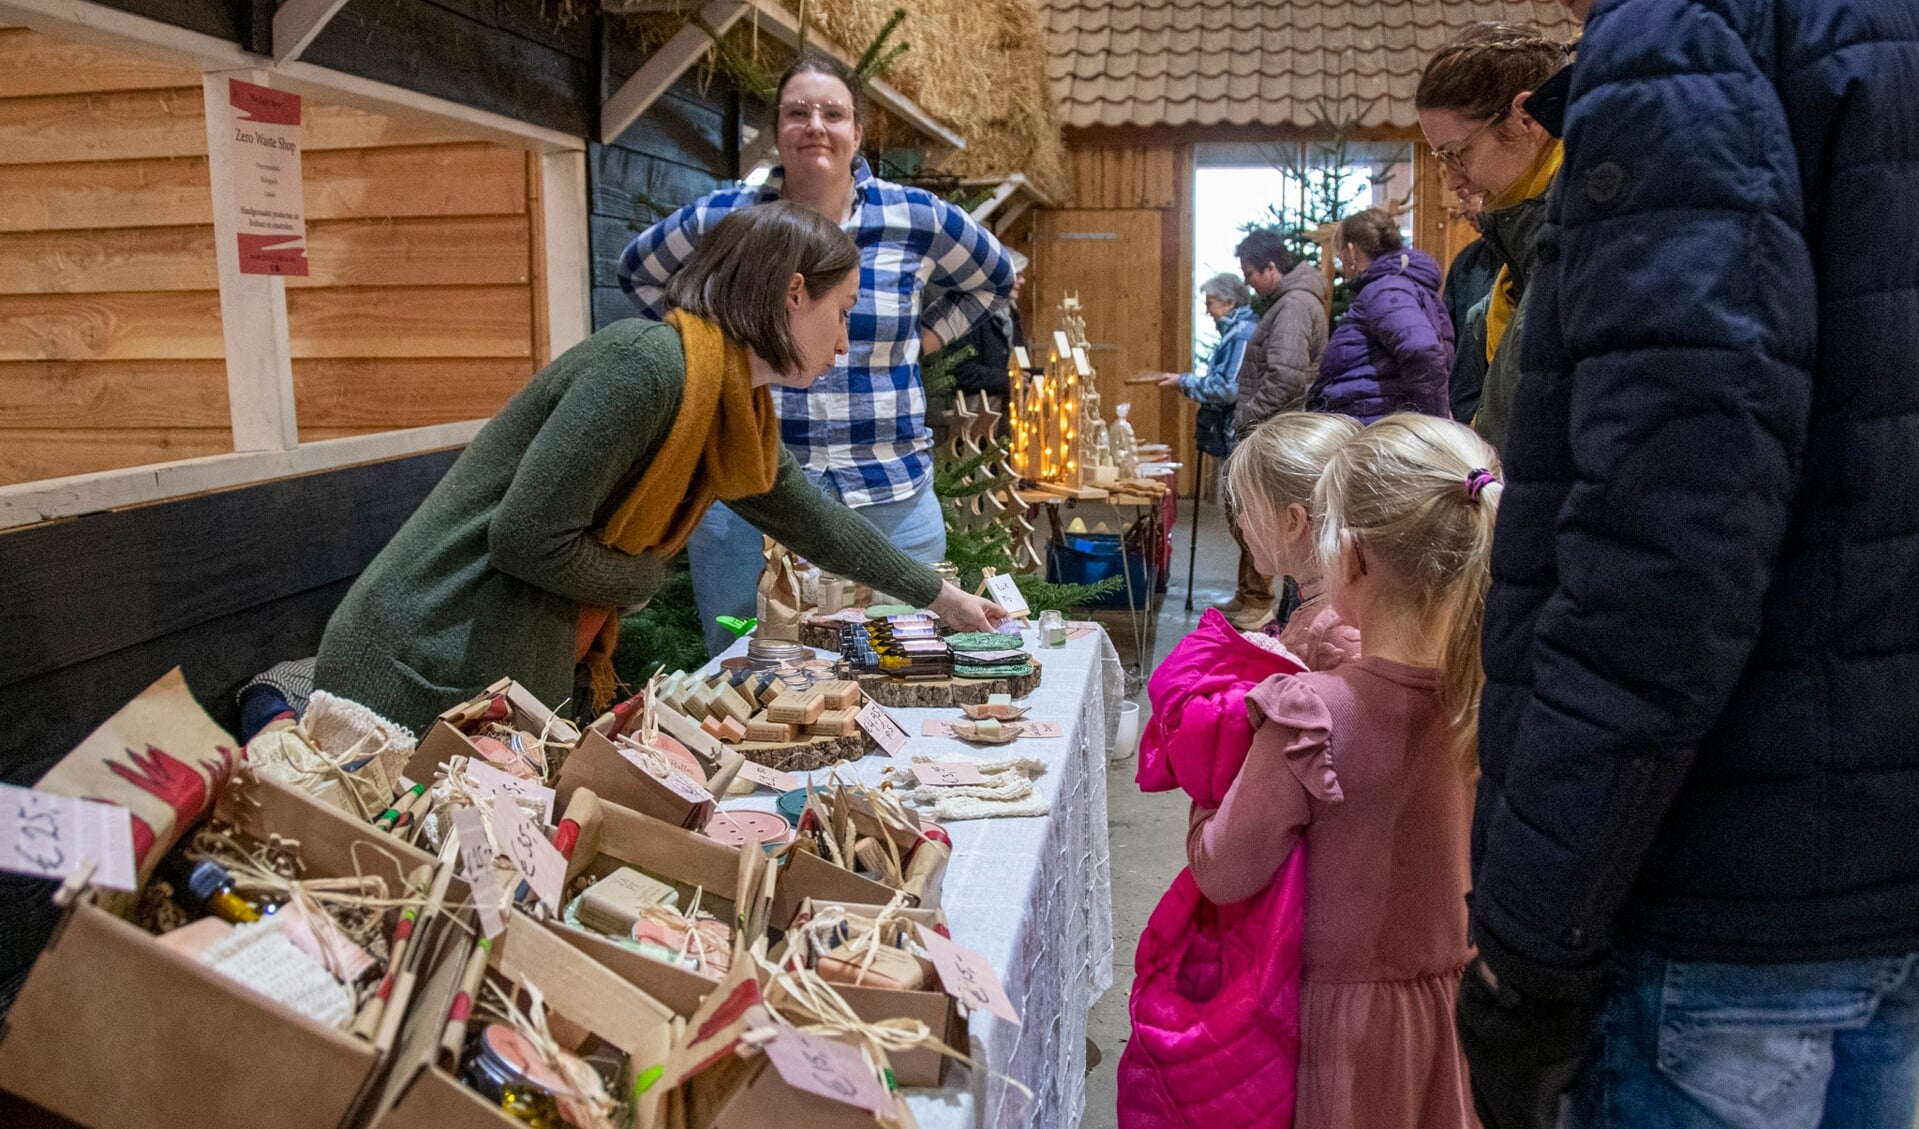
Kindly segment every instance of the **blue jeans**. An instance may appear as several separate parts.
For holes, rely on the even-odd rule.
[[[717,655],[733,643],[733,635],[714,621],[718,616],[752,618],[756,613],[757,588],[763,565],[761,532],[723,504],[714,504],[687,543],[695,597],[709,655]],[[947,549],[943,509],[929,482],[908,499],[862,507],[855,511],[874,525],[882,535],[913,560],[930,564],[943,558]],[[841,496],[832,482],[816,476],[812,479],[825,495],[838,501]]]
[[[1637,952],[1620,955],[1593,1059],[1569,1098],[1565,1126],[1578,1129],[1912,1129],[1919,1084],[1919,954],[1829,962],[1771,965],[1682,962]]]

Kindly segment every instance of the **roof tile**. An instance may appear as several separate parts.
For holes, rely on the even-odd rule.
[[[1079,127],[1235,124],[1311,127],[1324,103],[1344,101],[1359,116],[1356,125],[1406,127],[1417,124],[1411,98],[1427,56],[1469,23],[1481,19],[1508,19],[1535,23],[1555,38],[1570,39],[1578,28],[1559,0],[1160,0],[1040,0],[1049,32],[1048,76],[1059,97],[1066,124]]]

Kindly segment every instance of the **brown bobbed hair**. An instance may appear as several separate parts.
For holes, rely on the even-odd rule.
[[[1275,232],[1261,229],[1253,231],[1235,247],[1235,253],[1238,258],[1253,265],[1254,269],[1263,269],[1269,266],[1276,266],[1282,274],[1290,273],[1297,264],[1297,260],[1287,246],[1284,238]]]
[[[1519,93],[1536,90],[1566,63],[1565,46],[1529,25],[1500,21],[1480,21],[1469,26],[1438,50],[1424,68],[1415,93],[1415,108],[1448,110],[1474,120],[1492,119],[1508,112]]]
[[[777,200],[730,213],[705,235],[690,262],[667,283],[667,304],[717,324],[725,336],[746,346],[784,375],[799,376],[805,360],[792,334],[785,303],[789,281],[795,273],[802,275],[808,296],[817,301],[833,290],[859,265],[860,253],[852,238],[839,227],[803,206]]]
[[[1337,237],[1340,248],[1350,243],[1370,259],[1377,259],[1383,255],[1403,248],[1403,236],[1395,220],[1383,209],[1369,208],[1346,217],[1340,222]]]
[[[783,98],[785,88],[792,79],[801,74],[814,73],[837,79],[849,90],[855,126],[863,131],[866,125],[866,102],[864,84],[852,69],[831,56],[809,51],[788,68],[780,77],[776,85],[774,101],[774,115],[775,129],[778,124],[778,107]]]

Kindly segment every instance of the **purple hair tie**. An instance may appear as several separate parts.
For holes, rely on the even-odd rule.
[[[1480,493],[1487,484],[1498,482],[1497,477],[1489,470],[1485,468],[1476,468],[1467,475],[1465,482],[1466,495],[1469,501],[1477,501]]]

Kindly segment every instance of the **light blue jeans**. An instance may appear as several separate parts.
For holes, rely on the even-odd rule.
[[[1567,1129],[1912,1129],[1919,1084],[1919,954],[1817,963],[1755,965],[1673,961],[1640,951],[1619,956],[1611,998],[1601,1022],[1598,1051],[1568,1100]]]
[[[749,619],[756,614],[757,587],[763,565],[761,532],[720,502],[713,506],[687,542],[694,592],[709,656],[718,654],[732,644],[733,635],[714,621],[721,615]],[[942,507],[929,482],[908,499],[857,508],[856,512],[873,524],[890,542],[915,561],[930,564],[945,557],[946,533]],[[840,493],[830,480],[809,475],[825,495],[839,501]]]

